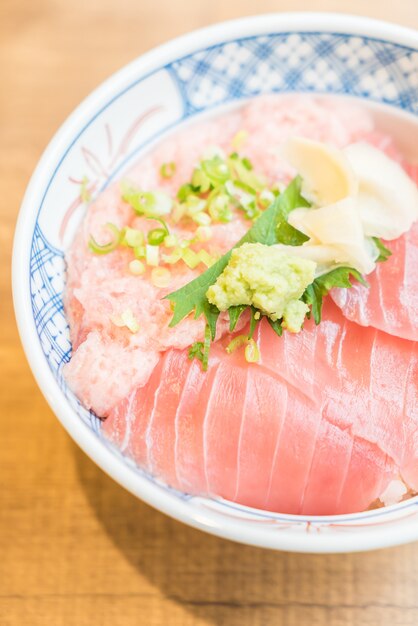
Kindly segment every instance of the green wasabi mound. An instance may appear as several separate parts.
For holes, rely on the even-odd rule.
[[[221,311],[226,311],[230,306],[247,305],[252,305],[273,321],[283,319],[282,325],[291,332],[299,332],[309,308],[305,303],[299,300],[308,285],[314,281],[315,275],[316,263],[310,260],[287,254],[275,246],[269,246],[259,243],[246,243],[233,250],[228,264],[216,281],[207,291],[206,296],[209,302],[214,305]]]

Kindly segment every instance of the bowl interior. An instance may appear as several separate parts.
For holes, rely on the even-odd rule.
[[[125,171],[138,155],[179,124],[264,93],[308,92],[345,95],[391,106],[414,115],[418,115],[418,53],[415,48],[363,34],[338,32],[300,32],[296,29],[270,33],[267,21],[262,34],[238,37],[232,26],[222,42],[212,35],[201,37],[201,48],[185,53],[180,42],[172,44],[168,60],[159,64],[157,58],[147,71],[141,62],[135,63],[109,81],[74,114],[48,150],[35,175],[22,210],[21,222],[30,213],[32,222],[25,227],[30,266],[28,290],[26,295],[28,318],[18,314],[24,344],[29,354],[28,342],[37,342],[41,359],[28,355],[36,375],[43,368],[42,387],[53,407],[73,436],[110,473],[127,487],[159,508],[185,521],[231,538],[267,546],[294,549],[354,549],[362,544],[359,539],[346,540],[347,533],[354,537],[366,529],[370,532],[364,547],[372,547],[371,536],[384,526],[387,538],[394,524],[411,526],[418,512],[418,500],[414,498],[398,505],[361,514],[324,518],[288,516],[253,510],[224,501],[190,497],[160,484],[125,457],[102,437],[99,419],[84,409],[66,385],[61,368],[70,359],[71,347],[62,299],[65,275],[64,253],[86,209],[80,198],[80,183],[85,177],[93,197]],[[320,548],[312,546],[312,529],[324,538]],[[15,294],[23,289],[16,284],[17,273],[23,270],[15,253]],[[64,403],[74,424],[70,427],[62,416]],[[101,461],[91,450],[101,447]],[[26,243],[18,240],[21,226],[17,236],[17,248]],[[282,540],[276,530],[286,531]]]

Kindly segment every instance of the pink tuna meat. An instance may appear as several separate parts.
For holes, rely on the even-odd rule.
[[[328,302],[322,324],[316,328],[311,322],[300,335],[286,334],[279,339],[264,321],[256,333],[262,359],[256,366],[246,363],[240,350],[230,357],[219,342],[213,346],[208,373],[202,372],[199,362],[188,360],[187,351],[168,350],[161,358],[148,384],[134,390],[112,410],[103,427],[107,436],[143,467],[172,486],[190,493],[216,495],[250,506],[297,514],[334,514],[365,510],[382,494],[391,480],[401,476],[412,489],[418,489],[418,395],[417,390],[418,356],[415,343],[397,339],[374,329],[363,329],[341,317],[336,306]]]

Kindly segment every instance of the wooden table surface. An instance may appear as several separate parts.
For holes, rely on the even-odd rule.
[[[97,468],[66,435],[38,390],[22,353],[14,321],[9,282],[11,241],[17,212],[26,183],[47,141],[76,104],[109,74],[144,51],[176,35],[219,20],[275,10],[337,10],[374,16],[418,28],[418,0],[315,0],[193,0],[0,0],[0,396],[1,416],[0,449],[0,626],[222,626],[302,626],[306,625],[349,626],[410,626],[418,624],[418,544],[361,555],[310,556],[276,553],[238,545],[206,535],[167,518],[132,497]]]

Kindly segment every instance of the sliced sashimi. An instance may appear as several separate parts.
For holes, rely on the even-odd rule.
[[[402,471],[402,475],[406,483],[414,493],[418,491],[418,456],[417,452],[418,446],[418,387],[417,383],[418,379],[418,350],[416,350],[412,356],[409,369],[408,374],[404,381],[405,389],[405,397],[406,417],[403,429],[404,439],[406,443]]]
[[[157,363],[147,384],[136,388],[124,399],[113,408],[103,425],[103,430],[106,436],[113,442],[118,445],[121,435],[120,423],[122,418],[122,413],[125,412],[125,419],[128,426],[124,434],[124,450],[137,461],[140,466],[148,466],[148,456],[147,431],[151,416],[154,407],[156,392],[161,382],[161,374],[164,362],[161,358]],[[116,428],[112,425],[116,422]]]
[[[287,407],[288,396],[287,385],[279,377],[272,381],[269,373],[263,372],[259,366],[254,365],[248,368],[248,378],[238,451],[237,470],[238,478],[235,492],[233,499],[245,505],[261,508],[265,508],[271,484],[274,464],[280,439]]]
[[[411,372],[416,366],[417,345],[413,342],[396,338],[372,328],[363,329],[343,318],[334,304],[328,301],[324,306],[323,319],[320,325],[306,324],[303,332],[293,336],[286,335],[286,342],[293,347],[293,363],[298,365],[300,371],[306,369],[313,373],[316,385],[313,397],[310,392],[307,399],[316,401],[316,409],[323,412],[323,418],[342,429],[349,429],[352,435],[376,444],[401,467],[406,445],[405,419],[408,414],[417,419],[416,407],[412,405],[412,393],[406,389],[408,379],[413,390],[418,382],[412,380]],[[305,390],[305,384],[299,385],[303,375],[285,362],[285,342],[276,349],[273,330],[265,328],[262,334],[261,364],[277,373],[282,367],[282,375],[290,385]]]
[[[170,351],[165,354],[159,380],[159,384],[154,396],[154,403],[146,434],[148,449],[148,466],[153,473],[164,477],[172,486],[177,486],[177,481],[175,461],[175,447],[172,442],[175,438],[175,415],[183,389],[183,381],[187,376],[191,363],[189,359],[185,359],[180,351]]]
[[[301,512],[306,513],[314,510],[317,515],[325,514],[332,509],[337,514],[340,500],[352,457],[353,439],[348,430],[344,430],[322,419],[320,426],[314,453],[311,462],[309,476],[303,496]]]
[[[215,354],[211,360],[211,369],[207,372],[203,372],[201,365],[198,360],[193,361],[187,377],[183,381],[183,392],[175,416],[175,459],[179,484],[181,489],[193,493],[199,493],[200,488],[207,494],[207,482],[204,464],[204,442],[203,427],[206,410],[207,402],[218,365],[218,361]],[[183,352],[182,357],[187,359],[187,353]]]
[[[224,349],[225,340],[213,345],[207,373],[202,371],[200,362],[189,360],[187,351],[169,351],[165,353],[146,387],[137,391],[135,403],[124,401],[114,408],[104,425],[108,436],[120,439],[120,422],[123,411],[137,411],[126,450],[145,469],[172,486],[192,494],[219,496],[247,505],[285,513],[322,514],[348,513],[367,509],[381,496],[391,481],[401,477],[413,488],[418,487],[418,398],[417,381],[418,359],[415,343],[395,338],[371,328],[364,329],[344,318],[331,300],[324,307],[322,323],[318,326],[308,321],[302,333],[278,337],[267,323],[261,322],[255,334],[260,352],[260,363],[250,365],[245,361],[242,349],[229,356]]]
[[[266,500],[265,509],[289,513],[300,513],[302,508],[303,494],[308,481],[311,464],[315,449],[322,416],[320,403],[316,404],[306,397],[295,388],[289,388],[287,408],[272,470],[271,480]]]
[[[378,446],[360,438],[354,437],[351,458],[341,495],[335,513],[342,514],[348,511],[363,511],[375,504],[375,500],[379,499],[391,481],[396,475],[396,467],[393,462]]]
[[[235,498],[238,475],[238,449],[243,417],[243,412],[247,389],[248,373],[248,367],[231,366],[224,358],[217,369],[206,408],[203,427],[204,437],[204,461],[208,493],[217,495],[231,500]],[[220,436],[221,432],[225,432],[225,436]]]

